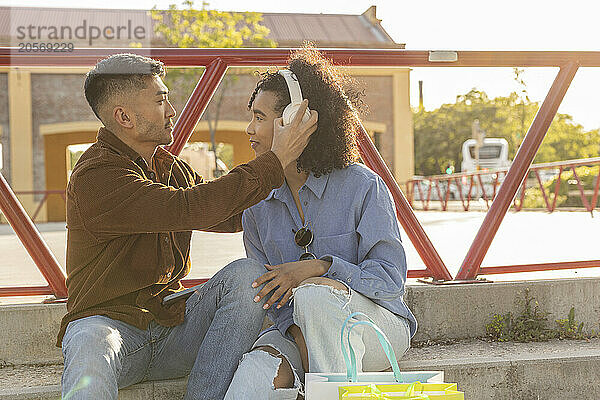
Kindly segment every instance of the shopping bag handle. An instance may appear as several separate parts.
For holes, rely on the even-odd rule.
[[[372,383],[365,385],[339,387],[339,400],[348,399],[357,394],[363,394],[361,395],[369,394],[369,398],[382,400],[392,398],[389,397],[383,392],[379,388],[377,384]],[[393,395],[393,399],[416,400],[431,400],[429,396],[423,393],[423,384],[418,381],[416,381],[406,387],[404,395]],[[420,393],[414,391],[417,384],[420,385]],[[394,385],[384,385],[387,386],[396,386]],[[398,389],[394,389],[396,392]],[[365,398],[364,396],[359,398]]]
[[[365,325],[374,329],[378,337],[380,343],[391,365],[394,375],[395,381],[399,383],[403,382],[400,371],[393,348],[383,331],[376,325],[372,322],[368,321],[357,321],[348,328],[347,341],[350,353],[353,377],[357,381],[357,370],[355,353],[350,343],[350,333],[353,328],[358,325]]]
[[[420,381],[416,381],[414,382],[408,386],[406,393],[409,399],[418,399],[429,400],[429,396],[426,396],[428,395],[422,393],[423,391],[423,385]],[[420,387],[421,393],[415,393],[416,388],[414,387],[418,385],[420,385]]]
[[[377,335],[379,341],[391,365],[396,383],[397,382],[402,383],[403,381],[401,374],[393,348],[385,334],[367,315],[356,311],[348,316],[343,323],[340,336],[342,353],[346,364],[347,378],[349,382],[357,382],[357,373],[356,356],[353,348],[350,342],[350,334],[352,329],[358,325],[365,325],[374,329]],[[357,316],[361,316],[367,319],[367,321],[359,321],[355,322],[348,328],[347,341],[350,356],[349,358],[348,353],[344,344],[344,332],[350,320]]]

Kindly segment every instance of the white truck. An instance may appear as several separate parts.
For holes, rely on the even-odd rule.
[[[512,163],[508,156],[508,142],[503,138],[484,138],[477,149],[477,139],[469,139],[464,142],[462,148],[462,153],[461,172],[471,172],[491,170],[502,168],[508,168]],[[490,198],[494,192],[494,183],[496,178],[495,174],[482,174],[481,179],[487,198]],[[482,197],[483,193],[478,180],[476,177],[470,194],[474,198]],[[469,179],[463,177],[462,182],[462,189],[464,197],[468,194],[470,183]],[[501,184],[504,179],[505,174],[501,174],[498,178],[497,184]],[[497,194],[498,186],[495,190]]]
[[[508,142],[503,138],[484,138],[482,144],[479,148],[479,157],[477,158],[477,152],[476,148],[477,142],[475,139],[469,139],[464,142],[462,146],[462,153],[461,172],[473,172],[479,170],[503,168],[511,167],[511,161],[508,157]]]

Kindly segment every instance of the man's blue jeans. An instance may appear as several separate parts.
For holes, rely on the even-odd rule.
[[[65,363],[62,384],[63,397],[72,392],[70,399],[117,399],[118,389],[143,381],[175,378],[189,375],[186,399],[222,399],[225,394],[242,355],[249,350],[258,336],[265,314],[261,303],[254,303],[253,299],[259,289],[251,288],[251,283],[259,276],[267,272],[264,266],[253,260],[244,259],[231,262],[206,283],[197,287],[197,291],[186,302],[186,314],[184,323],[173,328],[164,327],[152,322],[147,330],[141,330],[123,322],[103,316],[94,316],[72,321],[68,326],[62,344]]]

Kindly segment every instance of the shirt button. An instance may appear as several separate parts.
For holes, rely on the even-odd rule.
[[[305,200],[304,205],[306,206],[308,204]]]
[[[351,277],[347,278],[347,282],[351,282],[353,280],[350,278]]]
[[[375,294],[373,295],[378,296],[379,294],[379,292],[377,291],[373,293]]]

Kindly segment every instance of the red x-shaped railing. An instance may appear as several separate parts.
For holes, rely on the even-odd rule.
[[[324,49],[324,53],[336,63],[348,66],[387,66],[410,67],[445,66],[468,67],[560,67],[559,72],[534,120],[492,205],[456,276],[455,280],[472,280],[480,273],[483,259],[512,201],[530,166],[566,92],[579,66],[600,66],[600,52],[528,52],[488,51],[442,52],[390,50]],[[285,64],[292,49],[78,49],[70,53],[21,53],[15,48],[0,48],[0,66],[92,66],[101,58],[121,52],[133,52],[162,60],[167,66],[205,66],[205,71],[184,108],[174,128],[175,139],[169,150],[175,154],[179,153],[192,133],[229,66],[264,66]],[[359,151],[366,164],[382,176],[393,196],[399,220],[426,266],[426,270],[409,270],[409,277],[431,277],[438,281],[449,281],[453,279],[365,130],[361,125],[358,134]],[[67,296],[64,277],[57,262],[3,178],[0,181],[0,207],[49,283],[51,287],[0,288],[0,295],[53,293],[58,297]],[[499,267],[504,272],[600,266],[599,261],[590,261]],[[497,267],[486,267],[490,272]]]

